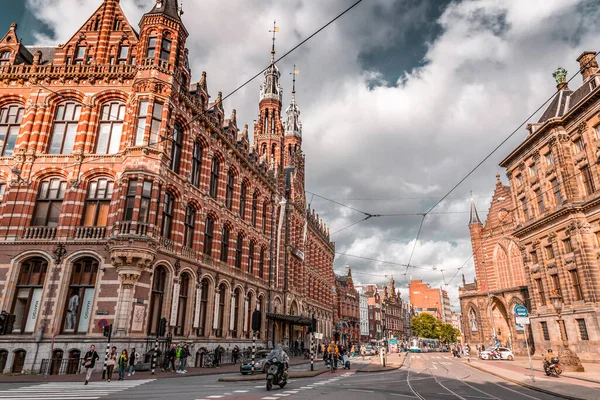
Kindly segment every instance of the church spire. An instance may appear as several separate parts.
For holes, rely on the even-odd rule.
[[[271,99],[279,101],[281,104],[282,98],[282,89],[279,83],[280,73],[275,63],[275,36],[276,32],[279,32],[279,28],[274,20],[273,30],[268,31],[272,33],[272,38],[271,61],[269,67],[265,70],[263,83],[261,84],[260,91],[260,101],[267,99]]]
[[[470,217],[469,225],[474,224],[482,224],[477,212],[473,197],[471,197]]]
[[[302,125],[299,118],[300,116],[300,111],[297,105],[295,97],[295,87],[296,75],[299,74],[294,63],[293,80],[293,84],[291,100],[290,104],[286,111],[287,118],[285,124],[285,136],[294,136],[301,137],[302,133]]]

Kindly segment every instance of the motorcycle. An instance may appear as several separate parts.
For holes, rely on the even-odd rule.
[[[559,366],[559,359],[556,357],[552,358],[549,364],[547,361],[544,361],[544,372],[545,372],[547,376],[552,376],[559,377],[559,376],[562,372],[562,371]]]
[[[279,385],[280,388],[284,388],[287,382],[288,374],[285,370],[285,364],[274,358],[267,370],[266,383],[266,387],[269,392],[272,389],[273,385]]]

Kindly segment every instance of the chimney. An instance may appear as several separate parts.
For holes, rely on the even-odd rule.
[[[588,78],[598,72],[598,63],[595,57],[596,53],[592,51],[585,51],[576,59],[580,64],[580,69],[584,82],[588,80]]]

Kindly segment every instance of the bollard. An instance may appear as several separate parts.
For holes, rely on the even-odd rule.
[[[103,381],[106,377],[106,374],[108,357],[110,349],[110,342],[108,342],[106,348],[105,356],[104,361],[102,375],[102,379]]]
[[[152,363],[151,374],[154,375],[155,373],[156,366],[157,360],[157,356],[158,352],[159,340],[157,336],[155,343],[154,351],[153,354],[152,359]]]
[[[254,375],[255,373],[255,345],[256,337],[256,333],[253,329],[253,333],[252,352],[252,361],[251,374]]]

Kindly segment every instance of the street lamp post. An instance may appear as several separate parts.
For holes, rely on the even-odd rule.
[[[561,296],[558,292],[554,291],[550,297],[551,302],[554,309],[557,314],[557,320],[559,327],[562,343],[562,348],[559,348],[558,355],[562,369],[567,371],[584,372],[584,369],[577,354],[570,350],[568,346],[568,340],[567,340],[565,323],[561,314],[563,305],[563,301]]]

